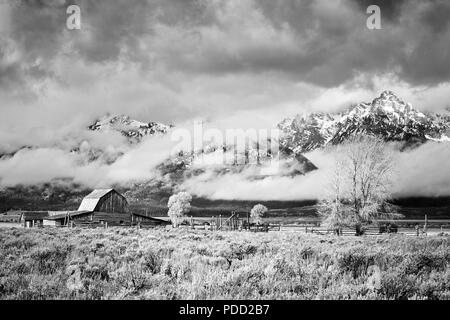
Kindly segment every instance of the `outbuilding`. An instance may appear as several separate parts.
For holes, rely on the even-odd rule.
[[[43,225],[43,221],[48,215],[48,211],[24,211],[22,214],[21,222],[23,223],[24,227],[30,228],[31,227],[38,227]]]
[[[18,223],[21,221],[23,212],[22,211],[12,210],[7,211],[7,212],[0,214],[0,222]]]

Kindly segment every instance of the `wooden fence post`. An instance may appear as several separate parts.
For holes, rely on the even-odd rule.
[[[427,234],[427,215],[425,215],[425,219],[424,230],[426,236]]]

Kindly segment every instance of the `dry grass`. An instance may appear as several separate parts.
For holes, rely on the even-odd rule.
[[[112,228],[95,230],[77,229],[0,229],[0,299],[446,299],[450,298],[449,237],[408,238],[404,236],[354,237],[317,236],[291,233],[276,233],[258,234],[242,232],[217,232],[161,229],[145,230]],[[380,269],[379,275],[372,275],[373,265]]]

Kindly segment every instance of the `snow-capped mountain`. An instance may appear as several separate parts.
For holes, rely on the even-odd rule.
[[[369,103],[361,103],[342,113],[334,114],[315,113],[304,116],[298,116],[293,119],[285,119],[278,126],[282,133],[280,144],[283,148],[299,153],[307,152],[329,144],[338,144],[342,142],[348,137],[355,134],[369,134],[381,137],[387,141],[404,141],[408,143],[423,142],[428,140],[441,141],[449,141],[448,132],[450,128],[450,117],[437,114],[425,114],[415,109],[409,104],[403,101],[390,91],[386,91]]]
[[[310,151],[327,144],[334,134],[334,126],[336,121],[332,115],[320,113],[313,113],[308,115],[299,115],[292,119],[288,118],[282,121],[277,127],[281,130],[280,143],[280,148],[288,153],[290,151],[298,154]]]
[[[140,142],[143,137],[151,135],[159,134],[163,134],[167,133],[172,126],[159,123],[155,122],[144,123],[136,120],[130,119],[130,117],[125,115],[119,115],[113,116],[107,115],[101,119],[97,120],[91,125],[88,128],[95,131],[117,131],[119,132],[130,140],[130,142]]]

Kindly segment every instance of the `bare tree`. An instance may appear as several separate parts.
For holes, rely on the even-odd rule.
[[[390,191],[392,183],[394,158],[391,150],[383,140],[372,136],[353,136],[340,146],[336,148],[336,163],[335,171],[329,182],[329,195],[322,200],[319,212],[325,217],[323,224],[335,229],[344,226],[355,226],[358,234],[363,224],[371,223],[375,219],[382,217],[391,217],[395,215],[393,207],[388,202],[391,196]]]

